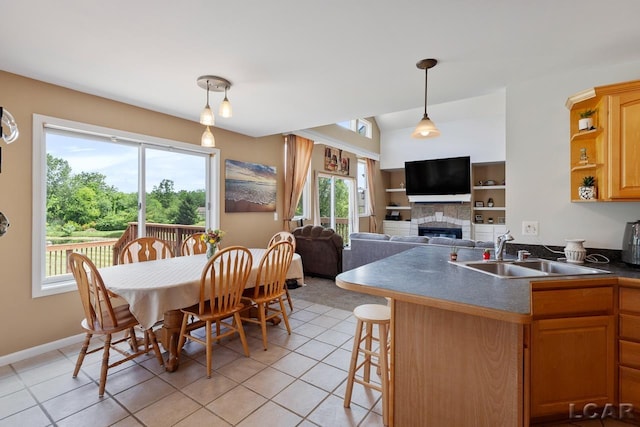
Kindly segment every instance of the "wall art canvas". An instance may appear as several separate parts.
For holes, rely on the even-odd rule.
[[[329,147],[325,147],[325,157],[324,166],[325,170],[337,173],[344,175],[349,175],[350,160],[349,157],[342,157],[342,150],[337,149]]]
[[[225,160],[225,212],[229,213],[236,212],[274,212],[276,209],[276,167],[254,163],[231,160]]]

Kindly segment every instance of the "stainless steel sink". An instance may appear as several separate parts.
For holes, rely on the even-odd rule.
[[[554,261],[537,259],[526,261],[483,261],[451,262],[452,264],[501,278],[520,278],[539,277],[600,274],[608,274],[609,272],[593,268]]]

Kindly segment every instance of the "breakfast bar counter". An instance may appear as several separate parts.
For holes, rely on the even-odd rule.
[[[531,417],[531,338],[534,307],[549,307],[545,298],[563,287],[568,287],[570,293],[597,303],[603,290],[612,289],[617,277],[610,274],[596,274],[590,277],[501,278],[468,269],[449,261],[451,247],[426,245],[342,273],[336,277],[336,284],[344,289],[391,298],[392,315],[391,326],[390,426],[529,426]],[[458,264],[468,261],[482,261],[482,251],[458,248]],[[607,376],[613,376],[611,360],[607,359]]]

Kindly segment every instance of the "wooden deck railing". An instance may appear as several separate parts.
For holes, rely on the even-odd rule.
[[[146,237],[155,237],[164,240],[171,244],[175,256],[181,255],[180,250],[183,241],[189,236],[194,233],[205,231],[205,226],[170,224],[146,223]],[[113,265],[117,264],[119,255],[124,246],[137,237],[138,231],[138,222],[131,222],[123,234],[114,245],[113,254]]]
[[[50,245],[46,245],[45,262],[45,275],[48,277],[68,273],[70,272],[67,261],[69,254],[73,252],[79,252],[89,257],[96,265],[99,268],[113,265],[112,260],[113,249],[116,239],[109,240],[66,244]]]
[[[46,245],[45,273],[47,277],[63,274],[70,272],[67,262],[68,255],[72,252],[79,252],[86,255],[100,268],[118,264],[119,253],[125,245],[137,237],[138,227],[137,221],[129,224],[127,228],[119,239],[114,239],[90,242],[50,245]],[[176,256],[181,255],[180,248],[185,238],[194,233],[204,231],[204,226],[147,223],[146,228],[147,236],[159,238],[170,243]]]
[[[338,234],[343,238],[343,243],[346,247],[349,243],[349,235],[351,232],[349,228],[348,219],[346,218],[335,218],[336,225],[334,231]],[[330,227],[330,218],[326,217],[321,217],[321,223],[320,225],[326,228]]]

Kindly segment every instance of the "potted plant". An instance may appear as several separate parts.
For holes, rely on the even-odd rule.
[[[589,130],[594,128],[593,123],[593,117],[592,117],[596,112],[598,110],[592,109],[588,109],[578,114],[580,116],[578,128],[580,130]]]
[[[582,184],[579,188],[579,198],[583,200],[588,200],[595,199],[596,197],[595,177],[591,176],[585,176],[582,181]]]
[[[455,261],[457,260],[457,256],[458,248],[452,245],[450,255],[450,259],[451,261]]]

